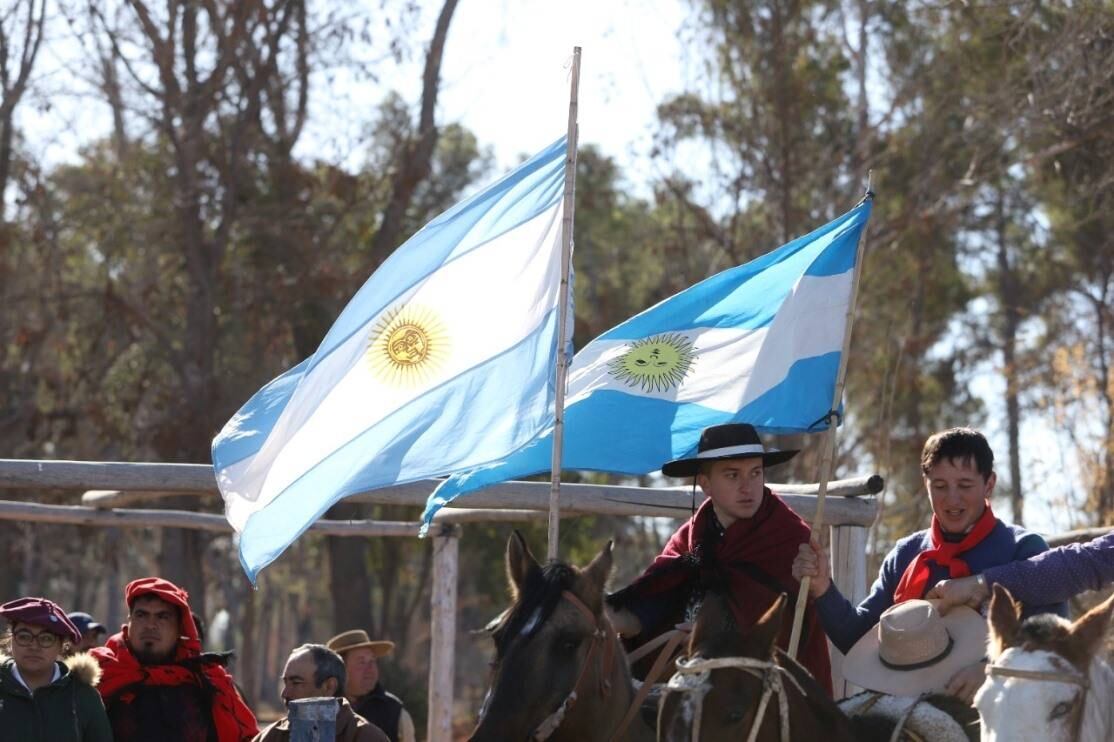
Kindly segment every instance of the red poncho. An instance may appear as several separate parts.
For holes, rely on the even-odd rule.
[[[638,641],[649,641],[679,621],[694,591],[726,587],[736,599],[731,601],[737,624],[744,630],[755,624],[783,591],[790,597],[787,616],[791,616],[800,585],[790,572],[800,545],[809,542],[810,527],[778,497],[766,488],[762,502],[754,516],[734,522],[718,539],[713,536],[718,524],[713,518],[712,501],[706,500],[691,519],[675,532],[663,551],[642,575],[629,586],[611,597],[608,601],[618,609],[651,601],[667,607],[664,619],[656,626],[644,626]],[[828,693],[832,693],[830,661],[826,637],[815,611],[811,605],[806,608],[798,659]],[[783,649],[787,649],[791,630],[791,621],[787,620],[777,643]]]
[[[203,657],[196,627],[191,614],[186,591],[161,578],[145,578],[129,583],[125,590],[126,602],[130,607],[139,596],[153,595],[179,608],[181,632],[175,657],[171,664],[155,665],[142,665],[132,653],[127,644],[128,627],[108,639],[105,646],[93,649],[90,653],[99,663],[102,673],[98,689],[107,704],[118,693],[132,686],[150,685],[169,686],[206,683],[213,690],[212,718],[220,742],[244,742],[259,733],[256,719],[235,688],[232,677],[217,661]],[[119,701],[127,703],[127,694],[121,694]]]

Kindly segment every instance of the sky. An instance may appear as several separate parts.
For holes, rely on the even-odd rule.
[[[644,192],[656,105],[684,87],[687,62],[679,32],[691,14],[690,5],[674,0],[563,0],[461,0],[453,16],[444,54],[437,115],[438,124],[460,123],[494,154],[496,173],[505,171],[567,132],[573,47],[582,47],[578,111],[581,144],[594,144],[616,159],[636,190]],[[334,85],[331,100],[317,102],[333,108],[339,115],[321,117],[311,124],[301,145],[302,153],[345,152],[359,132],[338,127],[344,111],[373,109],[379,103],[385,86],[405,92],[416,111],[419,102],[423,57],[386,68],[380,85],[363,85],[351,80]],[[427,3],[413,35],[428,41],[441,3]]]
[[[696,81],[699,62],[690,31],[691,3],[673,0],[460,0],[452,21],[442,66],[443,76],[437,116],[439,124],[461,123],[493,152],[496,176],[565,133],[568,121],[569,87],[573,46],[582,46],[579,110],[580,144],[594,144],[617,160],[633,194],[647,195],[654,172],[649,152],[658,103]],[[80,44],[71,41],[47,46],[40,68],[47,93],[31,99],[20,109],[21,122],[48,164],[74,159],[81,143],[109,133],[108,111],[75,95],[83,70]],[[355,156],[367,111],[378,106],[386,89],[403,90],[417,108],[423,59],[418,52],[400,66],[390,62],[378,66],[376,83],[346,77],[344,70],[331,70],[329,84],[316,87],[310,109],[317,112],[299,146],[298,155],[329,160]],[[1075,479],[1062,439],[1050,431],[1046,420],[1029,419],[1023,429],[1026,489],[1030,495],[1026,522],[1041,530],[1053,532],[1075,526],[1070,500]],[[998,456],[1000,470],[1009,471],[1000,378],[989,364],[971,382],[988,407],[985,421],[962,421],[984,428]],[[440,2],[427,2],[414,26],[412,39],[429,40]],[[65,34],[65,24],[58,23],[55,34]]]

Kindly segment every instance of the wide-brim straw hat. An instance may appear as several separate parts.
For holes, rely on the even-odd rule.
[[[845,679],[866,689],[902,696],[918,696],[924,692],[941,691],[958,671],[979,661],[985,656],[988,632],[985,618],[967,606],[953,607],[947,615],[941,615],[933,601],[909,600],[890,607],[881,616],[878,623],[853,646],[843,662],[842,673]]]
[[[718,460],[761,457],[765,466],[771,466],[786,462],[797,454],[798,450],[766,449],[753,425],[742,423],[718,425],[706,428],[702,433],[695,456],[674,460],[663,465],[661,470],[664,475],[672,477],[681,477],[694,476],[698,473],[701,463]]]
[[[393,642],[384,640],[372,641],[364,630],[349,630],[333,637],[325,644],[328,648],[342,655],[346,652],[365,647],[371,649],[377,657],[382,657],[392,652],[395,646]]]

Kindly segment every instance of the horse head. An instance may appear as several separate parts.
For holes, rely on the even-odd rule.
[[[659,740],[673,742],[734,740],[768,741],[825,739],[834,741],[856,739],[846,719],[805,668],[777,647],[789,601],[783,593],[749,629],[739,630],[729,596],[709,591],[701,606],[688,647],[688,657],[678,661],[678,673],[672,678],[661,706],[658,720]]]
[[[1114,689],[1114,674],[1101,657],[1103,641],[1114,606],[1114,595],[1073,622],[1046,613],[1021,620],[1021,607],[1004,587],[995,584],[989,612],[990,639],[988,677],[975,696],[975,704],[982,720],[982,739],[988,742],[1002,740],[1017,742],[1035,741],[1106,740],[1114,733],[1114,721],[1111,717],[1110,699]]]
[[[537,740],[606,740],[622,718],[632,695],[628,665],[604,612],[604,587],[613,565],[611,542],[584,568],[556,562],[541,566],[516,530],[507,541],[505,563],[512,604],[492,625],[491,634],[495,644],[490,687],[471,740],[478,742]]]

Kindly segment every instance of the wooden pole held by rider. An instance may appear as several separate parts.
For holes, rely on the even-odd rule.
[[[828,427],[826,431],[820,461],[816,512],[811,524],[811,537],[819,538],[824,522],[825,501],[834,461],[838,420],[834,415],[841,403],[849,354],[854,318],[866,241],[865,234],[860,237],[853,276],[851,295],[847,310],[845,330],[833,396]],[[810,578],[806,576],[801,580],[796,603],[787,654],[796,659],[801,636],[804,615],[809,593]],[[867,190],[864,200],[873,198],[868,174]]]

